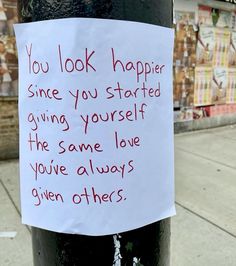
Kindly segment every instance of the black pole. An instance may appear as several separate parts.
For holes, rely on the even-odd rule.
[[[116,256],[122,256],[121,263],[122,266],[131,266],[135,265],[144,266],[168,266],[170,263],[170,219],[166,219],[142,228],[120,234],[115,236],[111,235],[99,237],[95,237],[78,235],[62,234],[36,228],[32,228],[33,253],[35,266],[110,266],[114,265],[115,245],[115,239],[120,246],[120,253]],[[18,7],[21,22],[25,22],[70,17],[88,17],[95,18],[116,19],[143,22],[170,27],[172,26],[172,0],[66,0],[62,1],[54,0],[18,0]]]

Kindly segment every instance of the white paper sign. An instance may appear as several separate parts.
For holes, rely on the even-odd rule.
[[[20,79],[19,98],[20,130],[20,165],[22,221],[26,224],[58,232],[92,235],[107,235],[134,229],[174,215],[173,148],[172,76],[173,30],[166,28],[147,24],[123,21],[78,18],[74,18],[15,25],[19,58]]]

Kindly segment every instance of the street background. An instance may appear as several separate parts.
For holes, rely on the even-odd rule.
[[[171,257],[171,266],[236,266],[236,161],[236,126],[225,127],[175,135],[175,167],[176,201],[177,215],[172,218]],[[1,215],[0,224],[0,265],[5,266],[9,265],[14,266],[28,266],[33,265],[32,258],[30,228],[21,224],[20,217],[19,186],[19,181],[18,160],[0,161],[0,211]]]

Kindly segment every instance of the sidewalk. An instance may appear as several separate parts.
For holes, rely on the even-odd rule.
[[[21,224],[20,217],[19,189],[18,166],[18,160],[12,161],[4,161],[0,162],[0,214],[1,212],[0,221],[0,266],[29,266],[33,265],[32,259],[31,242],[31,236],[29,228]],[[2,237],[1,238],[2,234],[15,236],[11,238],[9,237]]]
[[[176,135],[175,140],[176,198],[177,215],[172,220],[172,266],[236,266],[236,220],[236,126],[227,127]],[[28,227],[21,225],[20,218],[19,192],[18,169],[18,160],[0,162],[0,211],[1,215],[0,222],[0,266],[32,266],[31,240],[30,231]]]
[[[176,198],[177,216],[172,219],[172,266],[236,266],[236,158],[236,125],[222,128],[201,131],[186,134],[176,135],[175,140]]]

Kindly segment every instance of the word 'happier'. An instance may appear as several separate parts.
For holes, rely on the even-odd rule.
[[[164,66],[166,65],[161,64],[157,64],[157,63],[153,61],[151,62],[144,62],[140,60],[136,61],[126,61],[119,59],[116,57],[114,48],[111,48],[112,58],[112,63],[113,71],[115,72],[119,71],[128,72],[130,71],[135,73],[137,83],[141,81],[139,80],[144,80],[145,82],[148,80],[148,76],[152,74],[162,74]]]

